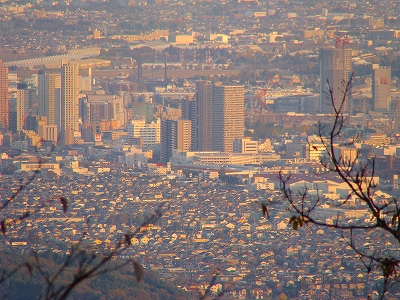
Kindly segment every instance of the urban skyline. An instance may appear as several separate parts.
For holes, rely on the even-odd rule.
[[[111,254],[114,248],[124,249],[116,259],[134,259],[135,270],[149,270],[165,281],[161,292],[131,285],[128,289],[118,282],[118,287],[96,280],[72,290],[73,299],[105,298],[144,299],[198,299],[199,294],[225,300],[240,299],[294,300],[327,299],[379,299],[386,264],[398,273],[400,212],[396,199],[400,196],[398,177],[400,163],[400,4],[392,1],[265,1],[261,0],[209,1],[154,1],[144,0],[37,2],[3,0],[0,11],[0,198],[6,209],[0,210],[2,235],[0,250],[26,255],[32,251],[63,254],[75,243],[81,243],[87,253]],[[22,293],[39,294],[42,286],[23,264],[20,273],[7,284],[0,284],[0,293],[10,286],[12,295]],[[370,270],[357,258],[360,253],[374,256],[376,263]],[[400,286],[396,283],[386,294],[387,300],[400,299]],[[338,112],[331,106],[340,104],[345,95],[344,107]],[[351,78],[348,94],[342,93]],[[331,128],[340,129],[332,136]],[[21,218],[27,211],[34,214]]]

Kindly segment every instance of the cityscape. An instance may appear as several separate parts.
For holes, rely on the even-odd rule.
[[[129,247],[114,259],[133,259],[145,270],[153,272],[178,290],[176,295],[130,294],[126,291],[112,294],[106,288],[88,293],[78,289],[70,295],[74,299],[201,299],[250,299],[400,299],[400,288],[395,284],[381,297],[383,264],[370,270],[362,258],[380,254],[400,264],[400,245],[398,237],[390,231],[400,217],[387,208],[399,196],[400,142],[400,3],[387,1],[339,1],[237,0],[233,1],[159,0],[79,0],[51,1],[1,0],[0,11],[0,224],[2,234],[0,252],[14,251],[23,255],[33,250],[40,254],[49,250],[58,255],[65,255],[71,245],[79,243],[97,254],[109,253],[124,238]],[[376,234],[370,230],[374,219],[390,218],[388,230]],[[307,213],[297,210],[291,194],[314,208]],[[362,180],[346,182],[345,178],[362,174]],[[351,231],[351,239],[342,227],[368,230]],[[376,209],[363,200],[363,196],[378,204]],[[11,298],[18,297],[18,289],[10,291]],[[155,213],[158,220],[146,222]],[[0,294],[10,288],[0,285]],[[356,173],[359,165],[368,167]]]

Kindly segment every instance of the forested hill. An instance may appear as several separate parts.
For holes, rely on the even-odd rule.
[[[189,293],[175,287],[172,283],[160,280],[154,272],[149,271],[145,271],[141,282],[137,282],[133,269],[129,267],[125,267],[116,272],[111,272],[96,278],[84,282],[76,287],[69,298],[74,300],[107,299],[165,300],[180,300],[189,299]],[[0,295],[3,295],[5,299],[17,299],[21,300],[28,299],[37,299],[45,287],[45,283],[41,275],[33,268],[31,275],[28,267],[23,267],[10,278],[5,281],[0,283]],[[7,274],[18,267],[34,259],[33,254],[21,254],[9,251],[0,251],[0,274]],[[65,260],[66,256],[57,255],[49,251],[39,255],[40,264],[45,272],[50,272],[50,274],[54,274]],[[73,276],[73,271],[71,268],[65,276],[55,283],[61,283],[66,277]]]

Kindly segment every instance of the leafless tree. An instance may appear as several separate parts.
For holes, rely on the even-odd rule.
[[[317,123],[318,133],[318,139],[325,153],[325,157],[320,160],[321,165],[326,171],[334,174],[344,182],[349,192],[347,199],[337,203],[331,202],[319,193],[315,196],[310,194],[307,188],[300,190],[290,190],[290,175],[279,174],[283,195],[290,205],[291,217],[289,222],[295,230],[306,225],[314,225],[340,231],[344,241],[361,261],[365,267],[368,274],[379,271],[381,280],[377,281],[377,290],[379,294],[379,299],[384,299],[389,289],[399,282],[399,271],[400,257],[398,251],[390,251],[378,245],[373,249],[366,249],[363,245],[366,238],[378,241],[383,240],[400,244],[400,202],[394,197],[387,199],[376,196],[378,180],[376,172],[374,156],[364,158],[359,149],[353,148],[355,154],[348,156],[341,155],[338,148],[340,144],[348,145],[354,143],[354,139],[349,141],[342,136],[348,118],[346,108],[353,77],[352,75],[348,81],[343,81],[340,88],[341,94],[341,99],[334,99],[334,88],[328,84],[326,95],[327,100],[332,104],[333,112],[333,122],[327,127],[321,123]],[[339,208],[343,210],[354,210],[354,202],[364,208],[367,216],[360,219],[339,214],[329,221],[321,217],[318,210],[329,205],[333,208]],[[314,147],[310,143],[308,147]]]
[[[135,274],[137,281],[141,281],[144,274],[144,270],[141,264],[134,259],[119,259],[132,245],[132,238],[140,238],[143,230],[156,223],[163,215],[165,206],[161,203],[136,229],[123,234],[120,240],[107,250],[100,252],[93,248],[86,245],[85,240],[89,235],[88,231],[90,223],[90,218],[86,219],[85,226],[78,242],[71,244],[65,258],[59,267],[54,270],[50,270],[42,264],[40,256],[35,252],[33,252],[33,259],[28,259],[23,262],[7,273],[0,274],[0,285],[4,283],[12,277],[18,272],[25,271],[31,276],[40,276],[44,283],[42,293],[36,298],[46,300],[62,300],[67,299],[76,288],[81,284],[86,281],[111,272],[120,270],[125,267],[131,267]],[[61,214],[68,215],[69,200],[61,195],[55,195],[40,202],[36,207],[16,216],[6,214],[8,206],[13,202],[18,200],[18,198],[29,185],[34,184],[35,179],[39,173],[40,167],[47,159],[39,159],[38,170],[33,172],[29,176],[21,177],[19,187],[0,204],[0,231],[4,238],[13,228],[13,227],[30,218],[35,218],[37,214],[42,209],[50,205],[52,202],[57,201],[61,204],[62,210]],[[199,299],[220,299],[226,291],[221,291],[216,294],[212,293],[212,288],[217,284],[220,272],[217,268],[213,273],[212,277],[204,293],[199,295]]]
[[[0,284],[4,283],[18,272],[25,269],[30,275],[38,273],[45,283],[42,294],[38,298],[48,300],[60,300],[67,299],[75,288],[80,284],[85,281],[113,271],[117,271],[126,266],[131,266],[135,273],[137,281],[141,281],[143,276],[144,271],[140,263],[133,259],[116,259],[122,254],[131,246],[131,239],[141,234],[142,229],[157,222],[163,216],[163,205],[160,205],[147,219],[134,230],[130,232],[126,232],[118,242],[110,249],[106,252],[100,253],[94,249],[84,245],[84,239],[88,236],[89,219],[86,220],[86,227],[82,233],[78,243],[72,244],[65,259],[57,270],[48,270],[44,268],[39,256],[35,251],[33,260],[27,260],[13,269],[9,273],[0,274]],[[0,228],[2,236],[7,236],[8,232],[23,221],[30,218],[34,218],[39,211],[55,201],[60,201],[63,214],[68,214],[68,199],[61,195],[56,195],[44,200],[33,209],[27,209],[26,212],[16,216],[11,216],[6,214],[8,206],[13,202],[18,200],[18,198],[27,186],[33,183],[39,172],[40,167],[45,160],[39,160],[39,164],[38,170],[33,172],[30,176],[21,178],[18,188],[0,204]]]

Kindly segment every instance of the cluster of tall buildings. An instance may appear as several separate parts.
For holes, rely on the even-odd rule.
[[[151,118],[132,119],[126,123],[126,108],[122,97],[113,95],[99,94],[91,90],[90,82],[91,78],[89,70],[89,79],[80,76],[79,63],[63,63],[60,72],[48,72],[40,69],[37,73],[33,84],[21,83],[16,83],[16,91],[10,98],[10,77],[7,69],[0,61],[0,127],[2,133],[11,132],[17,134],[29,130],[39,135],[42,140],[48,140],[65,145],[73,144],[78,140],[89,142],[94,142],[97,135],[101,132],[126,126],[126,143],[144,146],[152,146],[159,145],[161,162],[168,162],[174,149],[182,151],[209,151],[234,152],[234,139],[242,139],[244,135],[244,87],[236,85],[224,85],[220,83],[212,83],[208,81],[197,81],[196,86],[196,92],[194,97],[187,97],[180,102],[180,114],[168,113],[157,120],[148,120]],[[109,126],[104,125],[108,122]]]
[[[105,121],[110,123],[110,127],[117,128],[125,124],[125,116],[123,99],[112,95],[96,95],[91,89],[91,72],[89,68],[89,76],[80,76],[80,67],[78,63],[70,62],[62,62],[61,71],[57,73],[39,70],[31,84],[23,83],[16,83],[16,89],[13,90],[11,81],[18,81],[16,77],[12,80],[7,67],[0,61],[0,132],[9,132],[16,134],[29,130],[36,132],[42,140],[46,140],[67,145],[74,144],[77,138],[81,136],[81,132],[87,129],[89,124],[96,126]],[[90,138],[87,134],[83,135],[90,141],[94,141],[95,130]]]
[[[319,61],[320,65],[320,112],[329,114],[333,112],[333,103],[338,109],[345,96],[347,98],[341,110],[345,113],[353,114],[355,110],[353,106],[351,84],[348,88],[346,93],[346,86],[350,79],[353,73],[352,62],[352,50],[346,48],[344,43],[339,43],[336,48],[328,48],[320,49]],[[380,66],[377,64],[372,64],[372,86],[371,84],[372,93],[371,110],[377,112],[389,112],[393,110],[400,110],[400,106],[391,97],[391,66]],[[367,110],[367,105],[365,104],[364,110]],[[364,99],[365,102],[369,99]]]
[[[182,99],[181,104],[182,119],[178,120],[167,119],[162,121],[161,130],[161,162],[167,162],[172,155],[172,150],[175,149],[182,151],[217,151],[230,153],[234,151],[234,139],[244,139],[244,87],[237,85],[224,85],[220,83],[212,83],[208,81],[198,81],[196,84],[196,93],[194,99]]]

